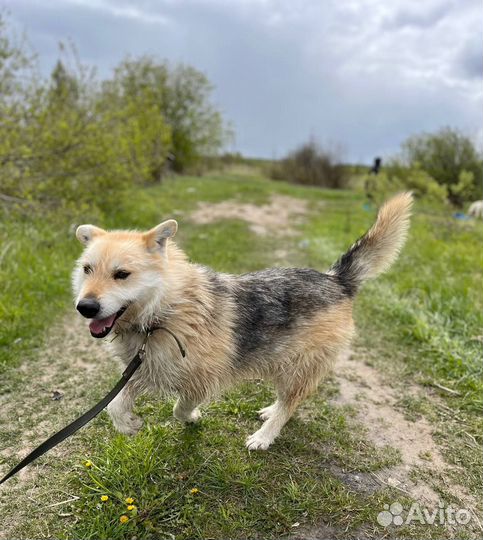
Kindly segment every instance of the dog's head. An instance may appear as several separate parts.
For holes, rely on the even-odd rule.
[[[89,326],[92,337],[100,338],[107,336],[121,316],[126,312],[126,317],[131,313],[142,313],[148,306],[160,301],[164,291],[168,264],[168,239],[174,236],[177,230],[177,221],[168,220],[147,232],[119,231],[108,232],[92,225],[82,225],[77,228],[76,235],[79,241],[86,246],[73,273],[73,286],[76,308],[84,317],[92,320]]]

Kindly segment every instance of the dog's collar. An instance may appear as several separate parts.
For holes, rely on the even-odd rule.
[[[163,330],[172,336],[176,343],[183,358],[186,356],[186,350],[182,345],[176,334],[165,326],[160,323],[159,318],[157,323],[153,323],[149,326],[143,326],[135,324],[131,325],[128,327],[121,328],[114,331],[115,336],[113,340],[120,336],[122,340],[122,335],[131,332],[144,335],[146,343],[147,338],[152,335],[155,331],[159,330]]]
[[[164,326],[158,325],[153,325],[146,331],[145,331],[141,333],[146,333],[148,337],[155,331],[159,330],[163,330],[165,331],[172,336],[176,343],[178,347],[183,358],[186,356],[186,352],[177,336],[170,330]]]

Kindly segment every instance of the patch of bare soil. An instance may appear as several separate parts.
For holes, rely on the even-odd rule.
[[[38,350],[35,360],[25,360],[16,371],[4,378],[0,398],[0,472],[2,476],[14,465],[40,443],[85,411],[110,389],[111,382],[121,371],[99,343],[92,339],[84,322],[73,314],[54,328],[47,347]],[[76,465],[73,456],[84,453],[80,434],[68,439],[16,475],[1,486],[0,511],[3,520],[0,529],[0,539],[51,537],[48,525],[49,521],[73,519],[68,504],[75,499],[61,479],[66,467]],[[84,436],[88,436],[89,426],[83,429]]]
[[[202,224],[212,223],[224,219],[240,219],[247,222],[254,233],[260,235],[290,236],[296,234],[292,226],[301,222],[301,217],[307,212],[307,204],[304,200],[282,195],[272,195],[268,204],[258,206],[254,204],[242,203],[235,201],[225,201],[215,204],[203,202],[199,204],[197,210],[191,213],[191,218],[195,223]]]
[[[389,385],[382,374],[376,369],[364,363],[363,358],[358,358],[353,354],[348,354],[338,360],[335,376],[340,386],[340,393],[334,401],[335,405],[352,405],[357,410],[357,419],[366,429],[368,439],[377,447],[388,446],[399,450],[402,464],[372,475],[380,484],[393,487],[423,504],[433,506],[437,505],[440,498],[433,487],[413,473],[423,469],[430,470],[435,477],[441,474],[448,479],[448,472],[452,467],[443,458],[440,449],[433,439],[433,429],[427,419],[421,416],[413,421],[408,420],[395,406],[401,396],[395,388]],[[475,502],[462,486],[455,485],[450,488],[469,508],[474,508]],[[422,393],[422,389],[415,385],[403,388],[405,395],[416,397]]]

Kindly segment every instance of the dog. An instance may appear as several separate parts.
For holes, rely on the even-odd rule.
[[[265,450],[273,443],[302,400],[309,396],[332,367],[337,357],[347,351],[354,333],[352,310],[354,298],[363,283],[387,270],[397,257],[406,239],[412,203],[411,193],[401,193],[384,204],[378,214],[375,224],[325,273],[306,268],[275,268],[239,275],[219,273],[207,267],[190,263],[185,254],[171,241],[178,229],[177,221],[170,219],[146,232],[128,231],[106,231],[90,224],[77,227],[76,236],[85,247],[73,273],[73,287],[76,307],[83,317],[90,319],[89,329],[94,338],[104,338],[112,333],[111,349],[125,364],[129,363],[141,346],[149,329],[160,324],[170,332],[154,331],[147,341],[145,360],[129,382],[107,408],[116,430],[133,436],[142,427],[142,420],[133,413],[136,396],[148,392],[177,397],[173,412],[175,418],[183,422],[197,422],[201,415],[199,406],[241,379],[259,377],[274,383],[277,397],[273,404],[258,411],[264,424],[245,441],[249,450]],[[182,358],[176,339],[185,347],[187,354]]]

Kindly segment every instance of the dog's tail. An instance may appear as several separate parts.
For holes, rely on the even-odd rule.
[[[413,198],[411,192],[406,192],[397,195],[385,203],[379,210],[375,224],[330,268],[329,274],[338,276],[347,292],[351,295],[355,294],[360,286],[365,280],[373,278],[387,270],[396,259],[405,242],[408,230]]]

